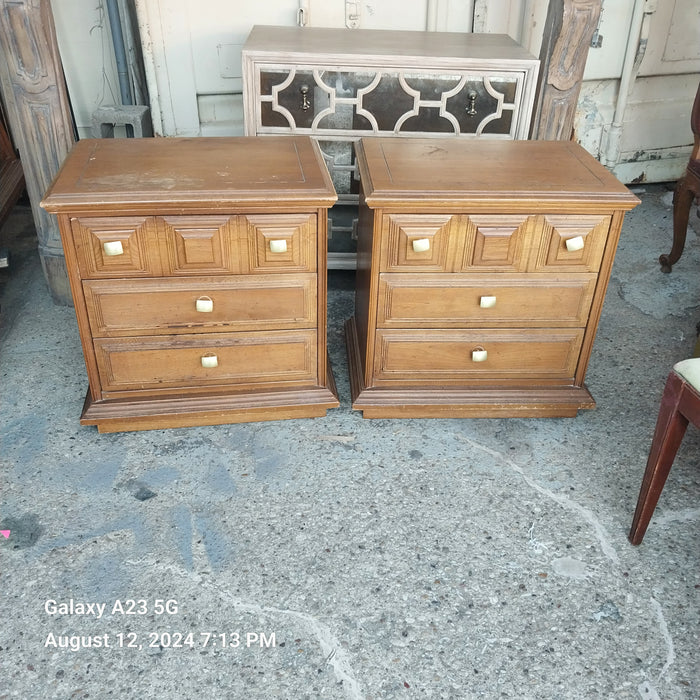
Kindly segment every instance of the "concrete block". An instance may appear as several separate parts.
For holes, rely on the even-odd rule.
[[[153,131],[150,116],[150,108],[142,105],[131,106],[123,105],[111,105],[98,108],[92,115],[92,135],[96,138],[114,138],[114,126],[126,126],[127,137],[149,137],[153,135]]]

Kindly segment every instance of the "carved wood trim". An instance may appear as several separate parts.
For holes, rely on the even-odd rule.
[[[75,142],[74,127],[58,49],[50,0],[0,0],[0,89],[6,98],[7,114],[14,140],[20,154],[39,243],[39,252],[48,284],[55,301],[68,304],[72,303],[65,268],[65,262],[56,218],[40,208],[39,202]]]
[[[550,0],[540,54],[540,66],[530,138],[542,140],[571,140],[581,83],[592,36],[597,26],[601,10],[601,0]]]

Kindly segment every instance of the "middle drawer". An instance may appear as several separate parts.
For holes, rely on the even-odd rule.
[[[591,305],[597,277],[593,273],[564,276],[544,273],[490,275],[430,274],[413,275],[397,273],[380,274],[378,295],[377,326],[382,328],[420,327],[429,328],[468,327],[581,327],[586,325]]]
[[[83,283],[87,308],[93,337],[108,337],[228,331],[308,328],[315,327],[317,315],[317,286],[315,273],[300,274],[252,275],[236,277],[152,278],[121,280],[87,280]]]

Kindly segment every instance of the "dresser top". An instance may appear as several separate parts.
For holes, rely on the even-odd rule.
[[[385,63],[387,57],[403,65],[410,65],[410,58],[437,58],[456,59],[460,61],[496,59],[501,67],[504,62],[519,61],[538,64],[538,60],[506,34],[346,29],[311,27],[288,27],[255,25],[242,49],[244,54],[285,56],[293,54],[296,59],[302,56],[317,58],[321,56],[332,57],[334,61],[342,57],[354,62],[371,63],[373,58],[382,59]]]
[[[273,136],[262,138],[240,137],[146,138],[85,139],[78,142],[68,156],[41,203],[47,211],[76,213],[117,206],[125,211],[149,213],[175,213],[181,209],[194,210],[222,211],[238,205],[248,206],[265,205],[270,210],[275,207],[302,206],[325,207],[333,204],[337,197],[317,144],[307,137]]]
[[[497,208],[500,212],[510,207],[514,211],[545,211],[553,206],[560,209],[568,204],[573,209],[593,203],[600,208],[630,210],[640,201],[604,167],[579,145],[570,141],[523,141],[440,138],[364,138],[357,147],[358,163],[367,203],[371,207],[408,206],[426,208],[467,205],[480,209]]]

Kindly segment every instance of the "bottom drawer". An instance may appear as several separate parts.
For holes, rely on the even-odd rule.
[[[487,382],[491,384],[510,383],[514,380],[555,381],[573,381],[584,332],[582,328],[566,329],[490,330],[486,331],[472,330],[377,330],[373,387],[399,382],[406,385],[450,385]]]
[[[315,330],[292,331],[189,335],[103,339],[95,339],[94,344],[103,392],[204,387],[216,385],[259,386],[279,383],[290,384],[317,384],[317,336]]]

